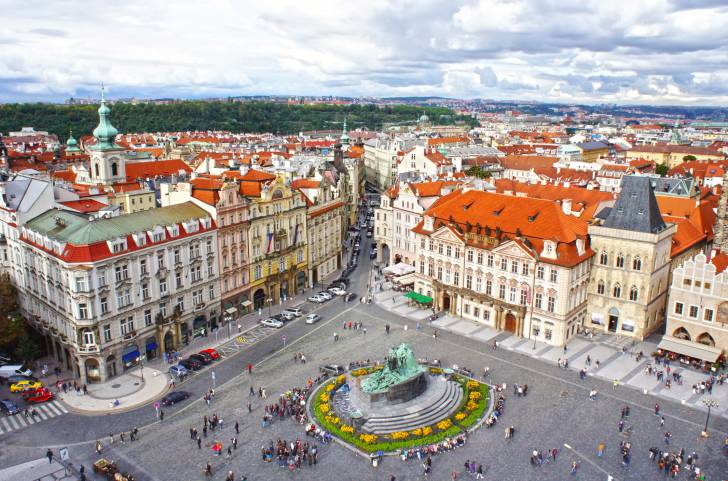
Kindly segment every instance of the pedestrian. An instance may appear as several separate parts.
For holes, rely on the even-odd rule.
[[[238,441],[237,437],[233,437],[231,440],[232,445],[234,450],[238,449],[237,448]]]
[[[457,479],[457,473],[454,469],[451,473],[451,480],[454,481]]]
[[[125,438],[123,430],[120,434],[120,440],[122,444],[125,444]]]
[[[622,420],[620,420],[618,424],[618,428],[620,433],[622,433],[624,428],[625,422]]]
[[[617,390],[616,389],[619,384],[619,380],[618,379],[614,379],[613,382],[613,390]]]
[[[212,467],[209,461],[206,464],[206,467],[204,471],[204,475],[210,477],[212,476]]]
[[[597,449],[597,455],[598,457],[602,457],[604,453],[605,448],[605,444],[604,442],[600,442]]]
[[[660,425],[662,427],[664,426],[665,422],[665,417],[663,416],[661,416]]]
[[[249,400],[247,404],[248,412],[251,413],[252,411],[252,404]],[[236,424],[237,426],[237,423]]]
[[[48,458],[49,462],[49,464],[52,464],[53,458],[53,453],[51,449],[49,448],[46,453],[46,457]]]
[[[476,473],[476,479],[484,479],[484,477],[483,468],[481,464],[478,464],[477,470]]]
[[[672,436],[670,432],[665,432],[664,436],[665,444],[668,445],[669,445],[671,436]]]
[[[198,434],[196,442],[197,440],[198,450],[202,449],[201,448],[201,438]]]
[[[261,390],[261,396],[264,400],[265,399],[267,398],[266,391],[263,387]]]
[[[571,469],[570,471],[571,475],[575,475],[577,471],[578,466],[576,461],[572,461],[571,465]]]
[[[251,363],[248,363],[247,368],[249,374],[252,374],[252,371],[253,367]]]
[[[658,403],[656,403],[654,409],[654,414],[656,415],[660,415],[660,407]]]
[[[160,423],[163,422],[164,418],[164,411],[160,409],[159,413]]]
[[[238,433],[239,435],[239,425],[238,421],[236,421],[234,427],[237,436]],[[250,402],[248,402],[249,407],[250,406]],[[249,410],[250,412],[250,409]]]
[[[226,476],[226,481],[234,481],[234,476],[233,471],[229,471],[227,477]]]
[[[385,333],[388,335],[390,331],[390,326],[391,325],[387,324],[385,326]]]
[[[558,453],[558,449],[556,448],[552,448],[551,453],[551,455],[553,462],[556,462],[557,457]]]

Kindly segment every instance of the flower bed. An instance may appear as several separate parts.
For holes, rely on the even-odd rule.
[[[333,392],[345,382],[346,377],[342,375],[325,383],[321,389],[317,390],[312,402],[311,409],[316,421],[322,428],[343,441],[367,453],[381,451],[388,452],[437,443],[462,433],[477,422],[483,416],[488,405],[488,385],[459,376],[452,378],[463,387],[463,400],[457,411],[450,417],[443,419],[432,425],[425,426],[409,431],[397,432],[385,435],[377,435],[357,432],[353,426],[343,424],[329,403]],[[355,377],[365,375],[377,370],[377,367],[356,369],[349,374]]]

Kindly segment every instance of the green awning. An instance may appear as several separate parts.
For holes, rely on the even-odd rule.
[[[432,302],[433,300],[431,297],[420,294],[414,291],[411,291],[406,294],[405,293],[405,297],[413,300],[418,303],[423,304],[427,304]]]

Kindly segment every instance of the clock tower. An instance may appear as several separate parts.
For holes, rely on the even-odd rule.
[[[98,110],[99,122],[93,133],[97,143],[89,147],[90,155],[90,163],[89,174],[91,183],[107,185],[126,181],[124,148],[115,143],[115,138],[118,132],[116,128],[110,122],[110,109],[106,104],[102,87],[101,104]]]

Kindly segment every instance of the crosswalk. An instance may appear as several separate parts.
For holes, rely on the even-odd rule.
[[[0,435],[13,431],[20,430],[34,424],[68,413],[68,411],[58,400],[35,405],[29,408],[30,412],[34,407],[39,416],[31,417],[26,417],[21,413],[14,415],[0,417]]]

